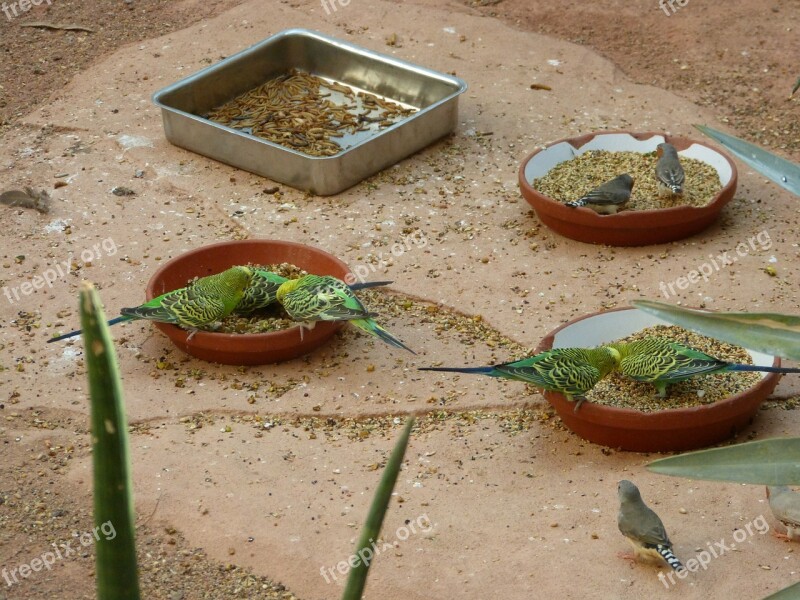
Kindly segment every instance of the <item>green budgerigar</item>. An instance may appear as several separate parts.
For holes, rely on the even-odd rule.
[[[217,274],[200,278],[185,287],[165,293],[139,306],[121,309],[121,316],[109,321],[108,325],[142,319],[174,324],[194,332],[206,329],[213,330],[219,322],[231,313],[241,300],[252,279],[253,271],[249,267],[237,266]],[[47,340],[53,342],[79,335],[81,329]]]
[[[743,364],[739,364],[721,360],[705,353],[668,339],[660,337],[649,337],[632,342],[612,344],[607,346],[616,350],[620,354],[619,372],[635,380],[654,384],[659,397],[666,397],[668,385],[700,375],[736,371],[750,371],[780,373],[799,373],[800,369]]]
[[[459,368],[443,367],[424,367],[419,370],[480,374],[526,382],[548,391],[560,392],[570,401],[578,399],[575,410],[579,408],[587,393],[604,377],[618,366],[619,354],[615,349],[607,347],[599,348],[558,348],[546,351],[521,360],[492,366]]]
[[[254,268],[252,283],[245,292],[244,296],[235,310],[235,314],[248,314],[268,307],[277,301],[277,292],[281,285],[286,283],[289,279],[266,269]],[[374,282],[356,282],[349,286],[351,290],[356,290],[388,285],[393,282],[387,281],[378,281]]]
[[[368,311],[347,284],[333,276],[306,275],[300,278],[287,281],[280,286],[276,294],[278,300],[291,318],[311,328],[316,321],[348,321],[360,329],[394,347],[403,349],[416,354],[400,340],[378,325],[373,318],[375,314]]]

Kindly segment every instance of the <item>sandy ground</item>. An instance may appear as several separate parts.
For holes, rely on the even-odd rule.
[[[413,311],[388,319],[386,325],[420,353],[412,358],[349,331],[307,358],[280,365],[244,368],[211,365],[187,358],[147,324],[130,324],[115,330],[129,412],[143,578],[148,598],[292,597],[337,598],[344,578],[334,567],[349,556],[383,464],[406,412],[426,413],[412,439],[366,594],[367,598],[497,598],[662,598],[760,598],[795,581],[798,568],[794,547],[759,531],[773,526],[761,488],[656,477],[642,468],[654,456],[617,452],[584,442],[561,427],[542,398],[518,384],[418,373],[415,368],[433,363],[481,364],[508,359],[508,350],[441,324],[448,310],[480,316],[500,334],[532,348],[548,331],[574,316],[661,294],[658,283],[673,281],[705,260],[765,231],[770,242],[672,300],[719,309],[796,312],[798,210],[794,198],[741,166],[739,191],[717,224],[701,235],[669,245],[626,249],[589,246],[559,237],[542,226],[519,195],[515,171],[525,154],[551,140],[600,128],[658,130],[693,136],[693,122],[728,127],[716,111],[628,73],[589,47],[528,31],[533,25],[515,21],[516,4],[481,7],[358,0],[327,12],[316,2],[216,4],[219,14],[122,47],[93,63],[28,114],[10,114],[0,151],[1,188],[31,185],[53,190],[50,214],[1,207],[0,286],[14,290],[48,268],[70,259],[73,271],[46,288],[0,304],[0,416],[4,458],[0,483],[0,566],[11,570],[90,527],[91,485],[84,368],[80,342],[47,346],[47,338],[76,324],[75,297],[80,278],[96,281],[110,313],[140,301],[149,275],[168,258],[218,239],[257,237],[292,239],[324,248],[353,266],[374,262],[411,232],[426,239],[374,275],[395,280],[393,290],[436,308],[424,321]],[[456,73],[469,82],[455,134],[338,196],[318,199],[283,186],[276,195],[263,192],[271,182],[175,148],[165,141],[159,111],[149,102],[152,91],[293,25],[308,27],[442,71]],[[616,528],[616,481],[631,478],[661,515],[684,560],[717,542],[743,540],[699,572],[667,589],[653,567],[629,564],[615,555],[628,547]],[[93,598],[91,544],[54,567],[0,590],[0,598]],[[788,377],[741,440],[793,434],[800,418],[788,408],[800,387]],[[689,15],[712,30],[710,9],[692,2],[664,22]],[[591,22],[611,30],[619,15],[602,12]],[[629,15],[649,20],[655,7],[637,2]],[[115,186],[129,186],[137,195],[120,198],[110,193]],[[777,4],[778,10],[797,15],[796,4]],[[530,83],[545,83],[552,91],[531,90]],[[560,34],[553,17],[548,34]],[[761,65],[744,63],[754,76]]]

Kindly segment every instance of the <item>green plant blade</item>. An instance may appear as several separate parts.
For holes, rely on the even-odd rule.
[[[794,95],[800,87],[800,78],[799,76],[797,80],[795,83],[790,96]]]
[[[764,600],[795,600],[800,597],[800,583],[796,583],[765,598]]]
[[[94,485],[94,512],[96,556],[97,600],[140,600],[134,533],[134,520],[127,426],[122,389],[116,355],[99,297],[91,284],[84,282],[81,287],[79,305],[83,334],[91,403],[91,425]]]
[[[414,421],[414,417],[409,417],[387,463],[375,494],[365,523],[362,529],[354,556],[362,558],[351,570],[341,600],[361,600],[365,586],[370,565],[370,561],[364,559],[365,554],[364,550],[368,550],[371,554],[371,543],[377,540],[402,463]]]
[[[796,195],[800,196],[800,166],[753,144],[703,125],[694,125],[698,130],[717,141],[738,158],[777,184]]]
[[[725,447],[708,449],[656,460],[647,465],[647,469],[658,474],[698,479],[726,481],[742,483],[770,485],[800,485],[800,438],[777,438],[744,443]]]
[[[630,303],[641,310],[657,316],[669,322],[698,331],[706,335],[753,350],[795,360],[800,360],[800,317],[788,315],[768,313],[714,312],[685,308],[650,300],[635,300]]]

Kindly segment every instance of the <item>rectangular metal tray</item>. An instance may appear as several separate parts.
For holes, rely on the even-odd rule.
[[[463,80],[390,57],[306,29],[289,29],[278,33],[251,47],[155,93],[152,101],[161,108],[166,137],[171,143],[222,162],[319,195],[335,194],[421,149],[452,131],[457,123],[458,98],[468,87]],[[202,117],[212,109],[294,68],[346,86],[357,92],[364,91],[417,111],[385,129],[370,131],[347,140],[347,147],[334,156],[316,157],[214,122]]]

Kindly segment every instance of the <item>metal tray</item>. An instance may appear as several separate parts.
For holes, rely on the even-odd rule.
[[[171,143],[222,162],[319,195],[335,194],[415,152],[452,131],[456,127],[458,96],[468,88],[463,80],[402,61],[306,29],[289,29],[278,33],[251,47],[155,93],[152,101],[161,108],[166,137]],[[307,154],[212,121],[202,117],[212,109],[292,69],[300,70],[348,87],[356,92],[364,91],[417,111],[385,129],[363,132],[346,140],[347,146],[336,155],[320,157]]]

